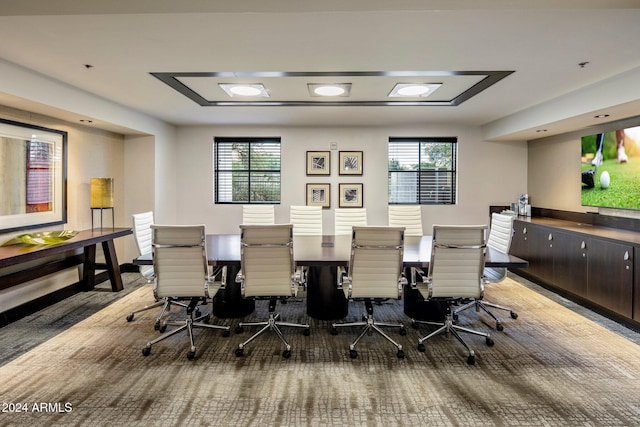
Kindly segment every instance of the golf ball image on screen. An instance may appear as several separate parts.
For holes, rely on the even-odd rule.
[[[606,189],[609,187],[610,183],[610,176],[608,172],[607,171],[603,171],[600,177],[600,184],[602,189]]]

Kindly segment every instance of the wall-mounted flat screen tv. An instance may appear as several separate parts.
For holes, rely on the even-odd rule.
[[[581,192],[581,205],[588,206],[640,210],[640,126],[636,126],[582,137],[581,168],[582,187]]]

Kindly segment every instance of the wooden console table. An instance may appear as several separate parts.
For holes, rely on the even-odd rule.
[[[40,265],[29,267],[19,271],[0,276],[0,291],[11,287],[83,263],[83,275],[80,285],[85,290],[93,289],[95,285],[95,270],[107,270],[113,291],[117,292],[123,289],[122,279],[114,244],[114,239],[132,234],[132,230],[128,228],[116,228],[114,229],[94,229],[81,231],[74,237],[63,243],[55,245],[41,245],[33,246],[21,244],[0,247],[0,269],[46,258],[54,255],[67,253],[82,248],[83,254],[73,254]],[[99,264],[95,263],[96,251],[96,246],[99,242],[102,246],[105,258],[105,264]]]

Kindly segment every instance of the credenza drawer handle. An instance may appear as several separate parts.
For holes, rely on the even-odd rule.
[[[582,241],[581,245],[581,249],[585,249],[586,247],[586,242],[584,241]]]
[[[625,261],[628,261],[630,257],[629,256],[629,252],[627,251],[625,251],[624,258]]]

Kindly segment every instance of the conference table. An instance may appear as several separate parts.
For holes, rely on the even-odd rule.
[[[338,267],[348,267],[351,249],[351,235],[339,235],[309,236],[294,236],[294,259],[297,265],[307,267],[307,315],[322,320],[337,320],[345,317],[348,312],[348,305],[343,291],[338,288]],[[241,298],[240,285],[235,282],[235,277],[240,268],[241,247],[239,234],[208,234],[206,238],[206,246],[209,264],[213,266],[226,266],[226,287],[214,300],[214,315],[224,318],[245,316],[254,310],[253,300]],[[406,269],[416,267],[427,270],[431,256],[432,236],[405,236],[403,265]],[[404,311],[408,316],[422,320],[430,317],[429,302],[424,302],[418,292],[407,284],[404,291]],[[528,267],[527,261],[511,255],[502,253],[491,248],[487,248],[485,263],[487,267],[522,268]],[[133,260],[136,265],[147,265],[152,264],[151,254],[145,254]]]

